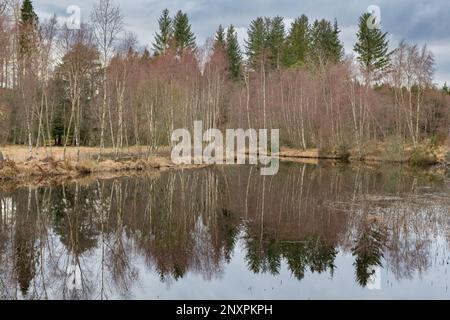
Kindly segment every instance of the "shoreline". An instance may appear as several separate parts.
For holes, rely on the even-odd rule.
[[[144,173],[151,174],[162,172],[168,170],[191,169],[213,166],[209,164],[176,165],[170,160],[169,153],[164,149],[149,157],[142,157],[142,153],[133,152],[125,153],[116,160],[105,158],[99,162],[92,160],[92,153],[88,153],[89,158],[86,159],[86,154],[83,155],[85,159],[78,162],[69,159],[65,159],[49,157],[24,161],[13,161],[7,151],[3,154],[7,160],[0,161],[0,184],[45,184],[46,179],[52,183],[83,178],[91,176],[109,178],[115,178],[123,176],[131,176]],[[287,148],[281,148],[279,154],[280,162],[293,162],[311,164],[317,164],[321,161],[332,161],[342,163],[385,164],[402,164],[414,166],[408,156],[403,159],[395,161],[390,161],[380,156],[366,154],[362,157],[356,157],[352,151],[346,158],[335,154],[322,152],[317,149],[311,149],[303,150]],[[418,167],[426,168],[439,167],[449,167],[450,163],[443,156],[436,156],[436,160]],[[444,155],[448,149],[443,147]],[[20,149],[16,146],[11,148]]]

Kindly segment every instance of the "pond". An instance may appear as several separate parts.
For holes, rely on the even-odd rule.
[[[108,180],[92,179],[88,182],[72,182],[61,185],[0,191],[0,299],[333,299],[448,298],[450,282],[450,179],[444,175],[436,176],[406,167],[390,165],[374,166],[336,164],[326,162],[317,164],[282,163],[277,176],[261,176],[258,168],[250,166],[228,166],[186,170],[176,170]]]

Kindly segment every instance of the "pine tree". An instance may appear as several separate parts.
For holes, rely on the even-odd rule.
[[[183,13],[180,9],[177,13],[173,21],[174,31],[174,39],[176,48],[178,54],[180,54],[187,49],[194,50],[196,46],[195,42],[196,38],[191,29],[191,25],[190,25],[188,17],[186,13]]]
[[[390,63],[389,42],[387,38],[387,33],[383,33],[379,28],[369,28],[367,21],[371,17],[370,13],[364,13],[359,20],[359,30],[357,34],[358,40],[354,47],[354,51],[358,54],[357,58],[366,76],[366,80],[370,82],[374,78],[379,77],[382,72],[387,69]]]
[[[34,10],[31,0],[25,0],[22,4],[21,10],[20,33],[20,53],[23,55],[30,53],[31,49],[34,47],[33,43],[35,39],[39,21],[37,15]]]
[[[173,34],[172,21],[169,15],[169,10],[165,9],[162,13],[161,17],[158,19],[159,27],[159,33],[156,33],[155,37],[155,41],[153,47],[155,51],[155,55],[165,55],[170,46],[170,44]]]
[[[309,24],[308,17],[304,15],[300,16],[302,17],[297,18],[292,25],[286,40],[286,45],[283,56],[283,64],[288,67],[296,65],[300,65],[304,63],[309,45]]]
[[[259,67],[261,60],[264,64],[266,61],[267,50],[268,26],[269,20],[259,17],[252,21],[247,32],[248,34],[248,40],[245,41],[246,51],[250,64],[255,68]]]
[[[269,50],[269,63],[272,68],[279,69],[281,65],[281,61],[284,47],[285,39],[285,28],[283,18],[279,16],[272,18],[269,23],[270,29],[268,32],[268,37],[267,42]]]
[[[239,80],[241,75],[242,55],[240,49],[236,32],[233,25],[230,25],[227,30],[226,45],[226,54],[228,62],[230,75],[233,80]]]
[[[226,46],[225,33],[224,29],[221,24],[219,27],[217,31],[216,32],[214,44],[214,48],[216,49],[219,48],[224,51]]]

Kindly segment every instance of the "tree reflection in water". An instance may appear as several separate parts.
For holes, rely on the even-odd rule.
[[[448,187],[444,181],[431,181],[425,176],[395,167],[379,169],[322,164],[318,166],[290,164],[282,166],[279,175],[272,177],[260,177],[258,171],[246,166],[210,168],[198,170],[173,171],[134,178],[80,181],[51,187],[27,188],[0,192],[0,298],[7,299],[23,298],[32,299],[60,298],[67,299],[106,299],[112,296],[131,297],[143,274],[136,265],[143,262],[147,268],[144,272],[155,273],[169,285],[191,274],[200,275],[206,281],[221,277],[234,258],[236,247],[242,245],[249,272],[277,276],[285,265],[298,282],[312,273],[333,275],[336,269],[336,258],[340,253],[353,255],[356,281],[361,287],[368,284],[377,266],[390,269],[398,279],[414,277],[415,272],[425,272],[432,264],[430,244],[437,236],[448,240],[449,215]]]

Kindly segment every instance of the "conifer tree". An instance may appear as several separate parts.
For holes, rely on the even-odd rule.
[[[246,48],[246,52],[250,63],[255,69],[260,65],[261,59],[265,64],[267,52],[268,24],[271,22],[261,17],[259,17],[252,21],[247,32],[248,34],[248,38],[245,42]]]
[[[21,13],[20,20],[20,52],[22,55],[30,53],[30,52],[33,47],[33,42],[34,42],[39,21],[37,15],[34,10],[31,0],[24,0],[20,12]]]
[[[335,63],[341,61],[343,54],[343,46],[339,38],[340,31],[335,20],[334,26],[330,21],[323,19],[321,20],[316,20],[311,27],[310,32],[310,44],[308,52],[308,59],[315,65],[324,65],[328,63]]]
[[[233,25],[230,25],[227,30],[226,45],[226,54],[228,62],[230,74],[231,78],[235,80],[239,80],[241,75],[242,55],[240,49],[236,32]]]
[[[174,33],[174,39],[176,48],[179,55],[186,49],[194,50],[196,46],[195,42],[196,38],[191,29],[191,25],[190,25],[188,17],[186,13],[183,13],[180,9],[177,13],[173,21]]]
[[[217,31],[216,32],[214,43],[214,47],[215,49],[219,48],[224,51],[225,51],[226,42],[225,35],[225,31],[221,24],[219,27]]]
[[[341,30],[339,29],[337,20],[335,19],[332,33],[330,33],[330,54],[333,59],[337,62],[342,60],[344,53],[344,48],[342,42],[341,42],[339,37]]]
[[[285,41],[285,28],[283,18],[279,16],[277,16],[272,19],[259,17],[251,22],[248,32],[248,40],[246,40],[246,52],[249,58],[250,63],[256,68],[262,64],[263,62],[265,66],[278,69],[281,65]]]
[[[359,30],[357,34],[357,38],[358,40],[354,47],[354,50],[357,54],[357,58],[365,74],[366,79],[370,82],[373,78],[380,77],[380,74],[387,69],[390,63],[389,42],[387,38],[387,33],[383,33],[380,29],[375,27],[369,28],[367,21],[371,17],[370,13],[364,13],[359,20]]]
[[[450,89],[447,84],[447,82],[445,82],[443,87],[442,89],[444,93],[449,94],[450,94]]]
[[[141,61],[144,61],[145,62],[150,60],[151,58],[151,56],[149,50],[146,48],[145,48],[143,53],[141,57]]]
[[[280,69],[281,63],[285,41],[285,28],[283,18],[279,16],[277,16],[270,20],[270,29],[268,33],[268,38],[267,40],[270,53],[269,58],[269,62],[271,67],[275,69]]]
[[[296,65],[300,65],[304,63],[309,45],[309,24],[308,17],[304,15],[300,16],[302,17],[297,18],[292,25],[286,40],[285,50],[283,56],[283,64],[288,67]]]
[[[158,21],[159,27],[159,33],[156,33],[155,37],[155,41],[153,47],[155,51],[155,55],[165,55],[170,46],[170,44],[173,34],[172,21],[169,15],[169,9],[164,9],[162,14]]]
[[[38,18],[34,10],[31,0],[24,0],[21,9],[21,22],[24,24],[37,24],[38,22]]]

